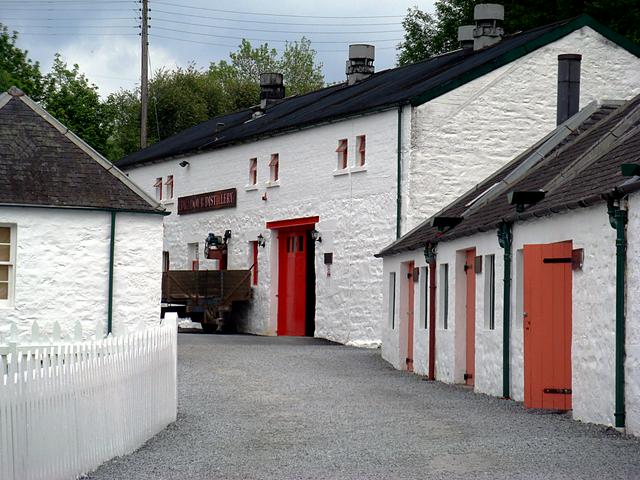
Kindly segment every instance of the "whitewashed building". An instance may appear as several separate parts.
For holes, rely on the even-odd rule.
[[[414,371],[448,383],[465,383],[478,392],[523,401],[526,407],[573,411],[574,419],[625,428],[629,432],[640,436],[640,305],[635,295],[640,289],[640,269],[636,260],[640,249],[640,95],[628,102],[594,101],[547,136],[399,240],[383,250],[385,278],[385,310],[383,322],[383,357],[399,369],[407,368],[406,358],[411,357]]]
[[[13,87],[9,92],[0,95],[0,336],[8,336],[14,324],[19,335],[29,333],[35,321],[42,332],[51,335],[52,324],[57,321],[68,336],[79,321],[86,333],[94,334],[97,322],[103,322],[104,332],[141,323],[158,324],[160,319],[163,225],[164,208],[140,189],[121,172],[19,90]]]
[[[218,117],[124,158],[118,164],[137,183],[162,202],[172,214],[165,219],[164,247],[172,269],[189,269],[199,260],[206,235],[231,230],[229,268],[257,267],[252,305],[239,327],[243,331],[260,334],[309,334],[352,345],[378,346],[382,336],[378,319],[384,305],[380,293],[383,285],[382,265],[372,255],[485,177],[555,125],[558,54],[582,54],[582,105],[596,98],[624,98],[640,88],[640,62],[637,48],[586,16],[510,36],[502,36],[499,10],[490,28],[479,28],[469,46],[422,62],[373,74],[373,47],[353,46],[348,64],[348,81],[307,94],[283,99],[281,78],[266,74],[261,107]],[[199,206],[180,213],[180,200]],[[293,237],[300,238],[306,254],[291,244]],[[225,191],[233,196],[229,203],[218,200]],[[478,26],[487,23],[480,9]],[[297,288],[290,286],[295,275]]]

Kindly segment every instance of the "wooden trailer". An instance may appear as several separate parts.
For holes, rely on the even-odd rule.
[[[163,273],[162,284],[162,301],[166,306],[165,311],[181,309],[195,321],[200,321],[204,331],[219,331],[234,327],[235,316],[234,305],[236,310],[244,303],[249,302],[252,296],[251,283],[251,270],[200,270],[194,271],[170,270]]]

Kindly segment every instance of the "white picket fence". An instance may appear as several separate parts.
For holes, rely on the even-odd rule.
[[[170,318],[160,326],[106,339],[41,347],[11,348],[9,353],[0,357],[0,480],[65,480],[75,478],[94,469],[111,458],[132,452],[176,419],[177,403],[176,386],[177,330],[176,319]]]

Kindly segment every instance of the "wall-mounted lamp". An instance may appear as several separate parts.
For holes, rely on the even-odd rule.
[[[257,245],[263,248],[265,247],[266,243],[264,236],[260,233],[257,237]]]
[[[428,263],[435,262],[436,258],[436,245],[429,243],[425,246],[424,253],[425,261]]]
[[[180,162],[179,161],[179,166],[184,168],[185,167],[189,166],[191,164],[188,161],[184,160]]]
[[[322,238],[320,232],[319,232],[315,229],[311,231],[311,238],[316,242],[322,242]]]
[[[232,236],[231,231],[232,230],[225,230],[223,238],[224,238],[224,243],[226,244],[231,237]]]

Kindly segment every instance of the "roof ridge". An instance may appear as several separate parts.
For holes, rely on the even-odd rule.
[[[50,114],[41,106],[27,95],[15,96],[29,108],[51,125],[92,159],[139,197],[143,199],[150,207],[159,212],[165,211],[164,207],[148,195],[113,164],[104,157]],[[13,99],[14,96],[8,95]]]

